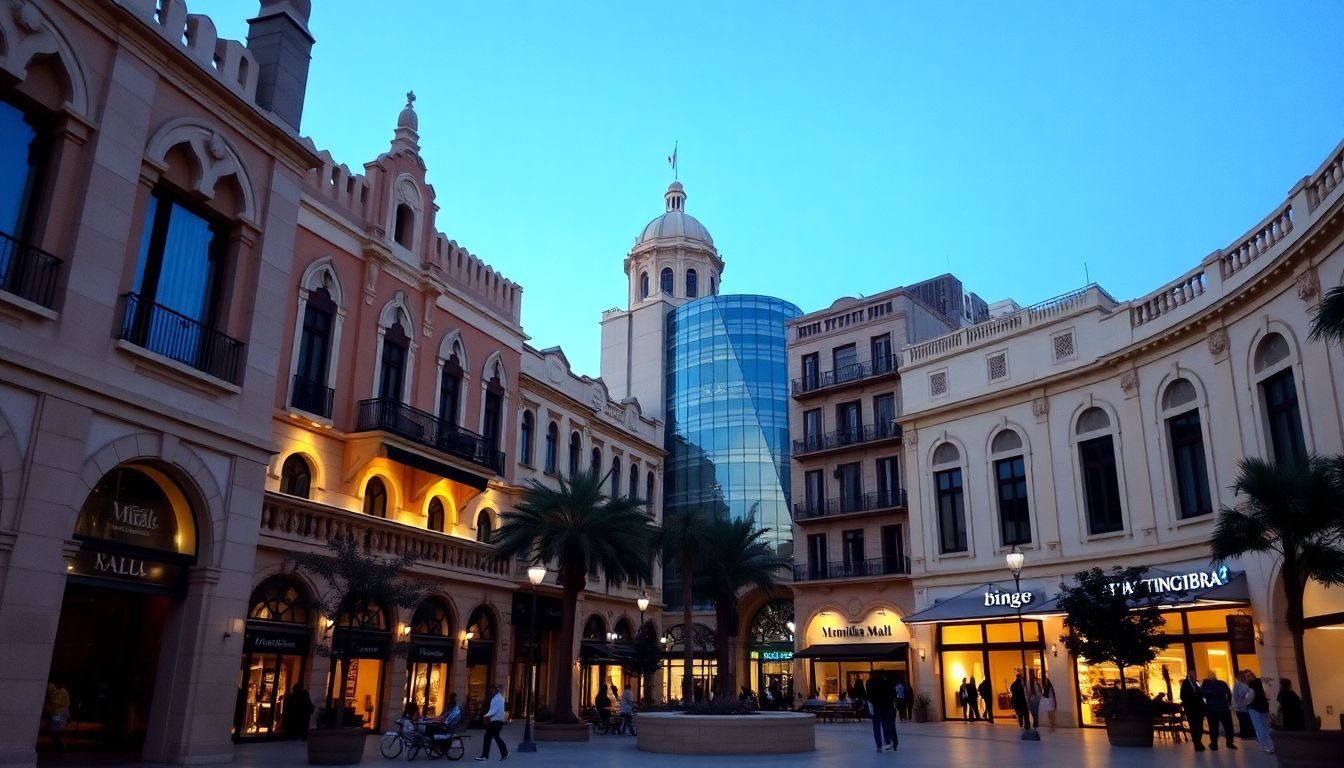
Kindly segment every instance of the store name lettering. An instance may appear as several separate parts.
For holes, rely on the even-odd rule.
[[[793,659],[793,651],[763,651],[760,655],[760,659],[767,661],[783,661]]]
[[[159,525],[158,515],[152,508],[122,503],[113,501],[115,521],[122,526],[129,526],[146,531],[154,531],[158,529]]]
[[[1033,592],[984,592],[984,607],[1004,607],[1021,608],[1031,603],[1034,598]]]
[[[139,578],[149,578],[149,570],[145,561],[124,556],[95,553],[94,570],[99,573],[110,573],[122,576],[127,576]]]
[[[1141,580],[1148,588],[1150,593],[1159,595],[1167,593],[1206,589],[1223,586],[1228,582],[1228,571],[1225,565],[1213,571],[1199,571],[1171,576],[1160,576]],[[1137,587],[1135,582],[1112,582],[1108,587],[1113,594],[1118,591],[1126,595],[1132,595]]]
[[[823,636],[830,639],[840,639],[874,637],[889,637],[893,635],[892,627],[888,625],[870,625],[866,627],[852,626],[838,628],[822,627]]]

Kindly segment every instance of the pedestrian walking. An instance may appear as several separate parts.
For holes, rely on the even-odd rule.
[[[1204,695],[1196,677],[1196,671],[1193,667],[1187,671],[1187,675],[1181,682],[1179,694],[1183,711],[1189,725],[1191,740],[1195,751],[1204,751],[1203,739],[1205,716],[1205,706]]]
[[[1291,680],[1285,678],[1280,680],[1280,692],[1277,697],[1282,726],[1282,730],[1289,731],[1300,731],[1306,729],[1306,720],[1301,699],[1297,693],[1293,690]]]
[[[896,730],[895,687],[883,671],[875,671],[870,677],[867,689],[868,702],[872,719],[873,733],[877,752],[881,752],[888,747],[894,752],[898,747],[898,735]]]
[[[963,721],[969,720],[969,704],[966,697],[967,679],[963,678],[960,685],[957,690],[956,695],[956,700],[962,711]]]
[[[894,695],[897,712],[901,721],[905,722],[907,718],[907,700],[909,697],[909,690],[904,681],[898,679],[895,684],[894,689]]]
[[[1028,673],[1029,686],[1028,684],[1028,713],[1030,717],[1032,729],[1039,730],[1039,718],[1040,706],[1042,698],[1042,692],[1040,684],[1036,677],[1036,671],[1031,669]]]
[[[1039,711],[1045,714],[1051,731],[1055,730],[1055,716],[1057,708],[1057,700],[1053,683],[1045,673],[1042,674],[1041,698],[1040,700]]]
[[[308,734],[310,718],[314,709],[310,696],[304,687],[299,684],[295,684],[283,701],[283,712],[284,738],[305,740]]]
[[[978,687],[978,693],[983,703],[983,717],[992,725],[994,720],[992,697],[992,686],[987,676],[981,682]]]
[[[1204,696],[1210,741],[1210,749],[1217,751],[1220,729],[1225,733],[1226,745],[1229,749],[1237,749],[1233,739],[1232,708],[1232,693],[1227,683],[1218,679],[1213,670],[1208,670],[1201,686]]]
[[[979,698],[978,687],[974,677],[971,677],[965,687],[964,694],[969,705],[970,719],[976,721],[981,720],[981,715],[979,707]]]
[[[1251,719],[1256,739],[1261,749],[1266,753],[1271,754],[1275,752],[1270,729],[1269,716],[1269,703],[1261,680],[1250,671],[1243,671],[1244,682],[1252,692],[1252,699],[1248,706],[1248,714]]]
[[[492,695],[491,701],[483,717],[485,725],[485,731],[481,756],[477,757],[475,761],[488,761],[492,739],[499,747],[501,761],[508,759],[508,751],[505,743],[501,737],[501,732],[504,725],[505,705],[503,696],[498,686],[491,684],[488,689]]]
[[[1237,732],[1238,738],[1245,740],[1255,738],[1255,732],[1248,708],[1254,694],[1246,682],[1247,676],[1251,674],[1248,670],[1242,670],[1237,675],[1232,687],[1233,709],[1235,713],[1238,727]]]
[[[1027,697],[1022,675],[1019,671],[1015,677],[1014,681],[1010,686],[1010,697],[1012,706],[1020,728],[1027,729],[1029,715]]]

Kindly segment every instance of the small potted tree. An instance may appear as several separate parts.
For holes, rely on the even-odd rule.
[[[927,692],[921,692],[915,697],[913,713],[914,721],[918,723],[924,723],[928,721],[929,717],[929,712],[932,702],[931,698]]]
[[[1126,688],[1125,669],[1146,665],[1167,645],[1161,633],[1163,622],[1156,597],[1143,579],[1147,569],[1141,567],[1114,568],[1108,573],[1096,567],[1074,575],[1074,585],[1062,585],[1057,607],[1065,613],[1063,623],[1070,632],[1060,638],[1069,652],[1092,663],[1113,663],[1118,668],[1120,688],[1102,697],[1100,714],[1105,718],[1108,739],[1113,746],[1151,747],[1153,740],[1153,714],[1150,701],[1142,691]]]
[[[361,762],[367,732],[360,715],[346,707],[343,693],[339,696],[335,682],[346,679],[352,655],[348,645],[334,642],[342,627],[356,625],[373,611],[386,611],[392,607],[413,608],[423,598],[424,588],[402,577],[405,570],[419,558],[410,552],[391,560],[369,555],[352,536],[338,536],[327,543],[328,552],[299,552],[290,557],[296,571],[306,573],[325,586],[317,607],[334,631],[332,637],[317,645],[317,652],[331,659],[333,674],[329,675],[324,704],[317,712],[316,726],[307,738],[308,762],[315,765],[347,765]],[[401,650],[394,645],[389,651]]]

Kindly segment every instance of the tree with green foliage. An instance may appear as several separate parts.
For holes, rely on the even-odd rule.
[[[318,651],[332,659],[335,674],[330,675],[325,695],[326,713],[319,713],[318,725],[342,725],[350,719],[344,711],[344,697],[336,698],[336,682],[347,678],[351,656],[347,642],[336,642],[345,631],[356,630],[390,631],[388,624],[389,610],[395,607],[412,608],[419,604],[426,592],[425,586],[404,578],[406,570],[419,560],[419,556],[409,551],[394,559],[386,559],[368,554],[365,547],[352,536],[338,536],[327,543],[327,552],[298,552],[289,556],[295,571],[307,574],[326,585],[319,598],[317,608],[335,629],[331,641],[318,644]]]
[[[637,630],[633,643],[633,656],[622,665],[625,673],[638,677],[641,682],[640,688],[642,701],[646,706],[649,701],[647,682],[648,676],[657,672],[661,667],[663,658],[660,640],[656,627],[652,621],[645,621]]]
[[[1124,714],[1129,699],[1124,693],[1126,668],[1145,665],[1154,660],[1158,652],[1168,646],[1163,635],[1164,620],[1160,612],[1158,598],[1143,579],[1147,569],[1143,567],[1113,568],[1109,573],[1097,567],[1074,574],[1074,585],[1063,585],[1056,604],[1064,614],[1063,623],[1068,632],[1060,638],[1069,652],[1092,663],[1114,663],[1118,669],[1121,691],[1119,699],[1120,714]]]
[[[1235,507],[1222,507],[1209,546],[1215,565],[1252,552],[1278,556],[1285,597],[1285,619],[1292,638],[1299,688],[1308,728],[1315,728],[1315,718],[1304,647],[1304,591],[1309,580],[1332,586],[1344,585],[1344,457],[1311,457],[1304,463],[1295,462],[1279,463],[1251,456],[1239,461],[1239,472],[1233,487],[1235,493],[1246,498]]]
[[[1344,343],[1344,286],[1333,288],[1326,292],[1313,317],[1308,338],[1312,341],[1326,340]]]
[[[556,723],[578,723],[573,707],[573,666],[563,660],[575,658],[574,637],[578,597],[587,585],[589,571],[601,571],[608,584],[649,581],[655,553],[655,531],[639,500],[631,496],[605,497],[603,490],[607,476],[594,471],[583,471],[568,480],[561,478],[557,489],[531,480],[515,510],[502,514],[502,523],[494,538],[496,561],[506,562],[519,558],[542,563],[554,563],[562,593],[562,618],[554,657],[562,662],[552,664],[552,706]]]
[[[692,643],[693,630],[692,611],[694,603],[695,574],[707,543],[707,529],[709,523],[715,516],[709,507],[692,505],[678,507],[665,514],[661,536],[663,562],[675,569],[680,581],[683,618],[682,627],[684,636],[683,654],[682,702],[688,704],[693,700],[693,681],[694,659]]]
[[[731,640],[738,635],[738,609],[740,596],[747,588],[756,587],[769,594],[777,587],[776,578],[780,570],[789,567],[791,561],[776,554],[764,539],[771,529],[757,527],[754,515],[743,518],[715,516],[706,528],[706,546],[703,552],[701,572],[704,593],[713,599],[716,624],[716,653],[718,669],[716,696],[732,699],[736,694]]]

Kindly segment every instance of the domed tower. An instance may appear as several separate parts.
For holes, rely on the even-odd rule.
[[[679,306],[687,300],[717,294],[724,265],[708,231],[697,219],[685,212],[686,193],[680,181],[673,181],[665,194],[666,212],[648,223],[641,232],[624,262],[624,267],[629,283],[628,306],[632,308],[641,303],[661,298]]]
[[[708,231],[697,219],[685,212],[686,193],[680,181],[673,181],[665,193],[665,212],[644,226],[623,262],[628,280],[627,308],[607,310],[603,316],[601,375],[610,393],[618,399],[637,397],[646,413],[662,414],[666,406],[663,374],[667,313],[690,301],[717,294],[724,265]]]

